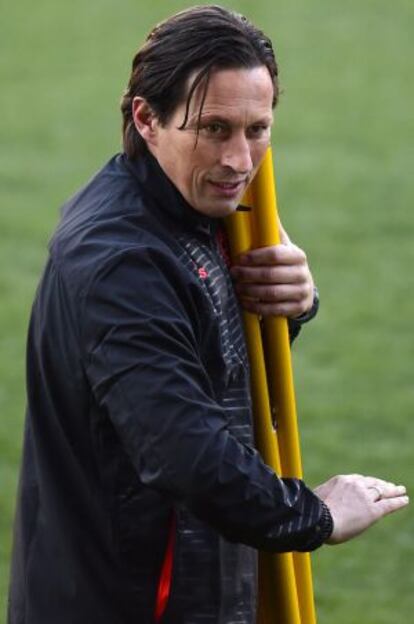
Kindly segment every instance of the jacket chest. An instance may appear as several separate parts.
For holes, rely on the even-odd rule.
[[[216,399],[228,413],[230,427],[247,426],[245,434],[237,436],[247,442],[250,438],[251,417],[250,412],[251,406],[249,384],[249,368],[239,306],[235,295],[231,278],[226,263],[214,241],[203,243],[195,238],[183,237],[179,240],[183,250],[181,259],[195,280],[198,293],[198,313],[201,326],[200,337],[200,355],[215,391]]]

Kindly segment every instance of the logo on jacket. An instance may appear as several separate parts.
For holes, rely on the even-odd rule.
[[[205,268],[203,267],[199,267],[198,270],[198,274],[200,278],[200,279],[205,280],[208,276],[208,274]]]

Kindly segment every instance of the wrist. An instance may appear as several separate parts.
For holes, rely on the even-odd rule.
[[[321,532],[321,538],[323,543],[329,543],[329,539],[330,539],[334,530],[334,523],[332,515],[327,505],[322,501],[323,509],[320,522]]]
[[[313,300],[312,305],[309,310],[305,312],[301,315],[297,317],[292,318],[292,320],[301,324],[306,323],[315,317],[318,311],[320,302],[318,289],[314,286],[313,293]]]

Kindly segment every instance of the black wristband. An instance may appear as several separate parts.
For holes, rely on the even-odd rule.
[[[322,542],[325,542],[329,539],[333,532],[334,526],[332,515],[329,509],[326,504],[322,501],[323,510],[320,521],[321,537]]]
[[[312,307],[305,313],[298,317],[294,317],[292,320],[301,324],[305,323],[309,321],[315,317],[318,311],[320,302],[318,289],[314,286],[314,294]]]
[[[313,536],[305,545],[298,549],[299,551],[306,552],[312,551],[320,547],[328,540],[332,533],[334,528],[333,518],[327,505],[320,499],[321,511],[319,519],[313,530]]]

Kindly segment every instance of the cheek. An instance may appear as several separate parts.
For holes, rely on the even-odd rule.
[[[200,135],[198,139],[197,148],[191,153],[191,164],[194,170],[201,173],[210,171],[216,165],[221,162],[221,157],[222,145],[218,142],[207,140],[202,136]]]
[[[187,200],[192,200],[197,195],[197,191],[202,186],[203,178],[201,173],[196,164],[192,159],[193,158],[182,157],[175,165],[180,188]]]
[[[270,141],[266,140],[267,141],[260,142],[254,145],[251,150],[251,157],[253,164],[255,170],[260,164],[265,155],[266,151],[270,144]]]
[[[187,161],[186,173],[188,180],[191,180],[191,183],[194,188],[199,187],[204,184],[206,176],[210,170],[211,166],[205,156],[194,152],[191,156]]]

